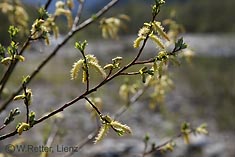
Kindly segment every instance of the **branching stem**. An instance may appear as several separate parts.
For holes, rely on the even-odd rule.
[[[92,104],[94,103],[86,97],[84,97],[84,98],[92,107],[97,113],[100,117],[101,118],[102,118],[102,114],[99,110],[95,105],[96,104]]]
[[[24,101],[26,109],[26,123],[29,123],[29,101],[31,100],[28,100],[28,96],[26,95],[28,95],[27,90],[25,83],[22,84],[22,85],[24,92],[25,98],[24,96]]]
[[[63,41],[57,45],[50,55],[44,60],[41,63],[36,69],[36,70],[31,73],[30,78],[27,83],[30,83],[32,80],[40,71],[57,53],[59,49],[65,45],[68,41],[72,37],[79,31],[83,29],[95,21],[105,13],[119,1],[120,0],[113,0],[110,2],[94,15],[94,17],[93,16],[89,18],[76,27],[75,29],[70,31],[65,37]],[[8,100],[5,101],[0,108],[0,112],[2,112],[10,103],[16,95],[20,93],[23,89],[22,87],[19,87],[18,90],[11,95]],[[29,43],[29,40],[27,40],[27,41],[24,45],[21,51],[22,52],[23,52]],[[95,16],[97,18],[94,18]]]
[[[176,135],[171,138],[165,142],[161,144],[156,146],[157,147],[154,147],[148,151],[144,152],[145,157],[147,155],[149,155],[153,153],[153,152],[160,151],[162,147],[163,147],[169,143],[176,140],[177,139],[183,136],[185,134],[182,133],[180,133]],[[193,129],[188,133],[191,134],[195,132],[195,130]]]
[[[0,82],[0,98],[1,96],[1,95],[5,86],[7,83],[14,70],[16,66],[19,61],[20,60],[14,59],[10,64],[8,68],[2,78]],[[25,42],[23,46],[19,52],[19,53],[17,54],[22,55],[25,50],[29,44],[31,39],[30,35]],[[1,109],[0,111],[1,113]]]
[[[4,88],[9,79],[13,72],[16,66],[19,61],[17,60],[13,60],[9,66],[7,70],[3,76],[0,82],[0,97],[1,99],[1,95]],[[23,45],[23,46],[20,51],[19,54],[20,55],[22,55],[32,39],[32,37],[31,39],[32,34],[29,36],[28,37]],[[53,0],[48,0],[47,3],[46,3],[44,8],[47,10],[49,6],[52,1]],[[0,111],[1,113],[1,108]]]

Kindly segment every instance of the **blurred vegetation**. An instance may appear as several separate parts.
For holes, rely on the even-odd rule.
[[[192,32],[234,32],[235,30],[234,16],[235,12],[234,8],[235,4],[235,0],[222,0],[224,1],[218,0],[188,0],[187,2],[183,3],[177,3],[177,0],[172,6],[172,7],[176,8],[177,17],[176,20],[184,25],[187,31]]]
[[[11,24],[10,25],[9,20],[6,14],[3,14],[0,10],[0,17],[1,21],[5,21],[3,22],[1,22],[0,31],[0,43],[3,45],[9,45],[10,39],[8,31],[8,29]],[[28,27],[30,27],[33,23],[33,22],[36,18],[38,14],[36,8],[30,5],[23,5],[23,6],[27,12],[30,16],[29,17],[29,23]],[[23,35],[17,37],[21,38],[21,41],[25,41],[23,40],[26,39],[26,35],[21,36]]]
[[[235,32],[235,23],[233,23],[234,19],[233,15],[235,14],[235,10],[233,8],[235,5],[235,0],[222,0],[224,1],[216,0],[173,0],[167,0],[167,5],[163,6],[158,18],[160,20],[164,19],[169,18],[173,11],[175,14],[175,18],[177,22],[182,24],[186,28],[187,32],[199,33],[230,32]],[[117,5],[111,13],[108,14],[113,17],[119,13],[124,13],[130,16],[131,20],[128,24],[128,33],[134,34],[138,31],[138,27],[133,26],[137,26],[141,27],[141,24],[149,20],[149,14],[151,14],[151,10],[149,6],[150,2],[148,1],[144,1],[128,0]]]
[[[3,14],[0,10],[0,19],[5,22],[3,22],[1,23],[0,30],[0,43],[3,45],[9,45],[10,41],[9,32],[8,34],[8,29],[11,24],[9,22],[7,15]],[[28,27],[30,31],[30,29],[35,19],[37,19],[39,15],[37,8],[37,6],[33,6],[32,4],[26,4],[22,6],[25,8],[23,9],[25,9],[29,16],[29,18]],[[64,17],[58,17],[57,20],[58,23],[57,23],[60,29],[60,33],[63,34],[67,32],[68,30],[66,23],[67,22],[63,22],[67,19]],[[21,35],[16,36],[21,39],[18,40],[20,41],[25,41],[27,37],[27,36],[25,33],[23,36]]]
[[[159,16],[159,20],[169,18],[171,13],[175,11],[175,20],[184,25],[187,31],[195,33],[200,32],[208,33],[227,32],[235,32],[235,23],[232,22],[234,17],[235,11],[232,7],[235,6],[235,1],[231,0],[222,0],[224,1],[216,0],[196,0],[198,1],[190,0],[168,0],[168,5],[164,6]],[[108,13],[105,17],[111,16],[115,16],[121,13],[127,14],[132,19],[128,24],[128,30],[124,30],[123,33],[127,34],[136,34],[139,28],[134,26],[141,27],[142,23],[148,21],[151,10],[149,6],[150,2],[148,1],[143,1],[129,0],[124,2],[120,2],[114,9],[113,11]],[[1,37],[0,42],[5,45],[8,43],[9,39],[3,38],[8,36],[7,31],[9,24],[6,16],[0,13],[0,19],[5,22],[1,25],[0,30]],[[97,26],[100,22],[96,22],[96,26],[92,25],[85,31],[82,31],[78,36],[80,39],[84,36],[88,36],[92,38],[97,38],[97,35],[101,33],[100,31],[97,31]],[[27,12],[30,13],[30,20],[29,24],[32,24],[34,19],[37,17],[37,12],[33,6],[29,5],[25,5]],[[86,17],[92,15],[91,11],[92,12],[103,6],[98,5],[89,11],[86,11]],[[60,32],[65,32],[67,27],[64,27],[63,24],[59,24],[60,26]]]
[[[209,117],[213,119],[217,122],[218,128],[224,131],[235,131],[234,114],[235,108],[234,104],[235,100],[235,75],[234,71],[235,67],[234,57],[208,57],[210,58],[204,57],[194,57],[193,61],[191,66],[182,66],[174,73],[177,75],[176,78],[184,82],[185,85],[190,87],[193,92],[193,95],[190,95],[190,99],[191,105],[195,105],[198,111],[196,115],[205,118]]]

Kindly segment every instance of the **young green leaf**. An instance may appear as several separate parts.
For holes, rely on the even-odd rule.
[[[20,114],[20,112],[19,108],[15,108],[14,110],[11,110],[8,116],[8,117],[5,118],[4,123],[6,125],[7,125],[13,121],[14,121],[15,117],[16,116]]]
[[[17,27],[13,26],[10,26],[8,30],[9,35],[10,33],[10,38],[13,39],[14,39],[14,38],[18,33],[20,31]]]

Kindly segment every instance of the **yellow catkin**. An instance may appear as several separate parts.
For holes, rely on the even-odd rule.
[[[109,124],[111,125],[115,128],[119,130],[119,129],[126,133],[127,133],[131,134],[132,132],[130,127],[124,124],[119,123],[121,122],[115,121],[113,121]]]
[[[175,144],[174,142],[170,142],[168,143],[160,149],[163,153],[164,152],[168,151],[168,150],[172,152],[174,150]]]
[[[84,60],[81,59],[79,60],[73,64],[73,66],[70,72],[71,74],[71,79],[73,80],[77,78],[78,76],[78,74],[83,65]]]
[[[62,1],[57,1],[55,5],[57,9],[58,8],[64,8],[65,3]]]
[[[88,65],[92,68],[94,68],[97,72],[101,74],[104,79],[106,76],[106,74],[104,70],[98,63],[94,62],[88,62]]]
[[[158,46],[159,47],[162,49],[165,49],[165,47],[163,43],[161,41],[157,36],[152,34],[152,35],[149,36]]]
[[[16,2],[18,3],[9,2],[5,0],[6,1],[0,2],[0,12],[1,12],[8,15],[9,19],[12,24],[17,25],[18,28],[24,29],[26,28],[28,23],[27,23],[29,18],[27,13],[23,7],[22,6],[21,2],[19,1]],[[21,32],[23,32],[22,30]],[[19,17],[21,18],[18,18]]]
[[[82,82],[85,83],[86,83],[88,79],[87,73],[84,69],[83,71]]]
[[[185,143],[185,144],[189,144],[190,142],[189,134],[188,133],[184,133],[183,135],[183,139]]]
[[[23,131],[29,129],[30,125],[26,123],[22,123],[18,128],[17,131],[19,135],[21,135]]]
[[[144,40],[144,38],[142,37],[138,37],[134,42],[133,46],[134,48],[138,48],[139,47],[142,40]]]
[[[25,61],[25,57],[21,55],[13,55],[15,56],[13,57],[17,59],[21,62]]]
[[[119,95],[121,98],[122,99],[125,101],[129,100],[128,99],[129,93],[129,89],[127,85],[128,84],[125,84],[121,85],[121,86],[119,90]]]
[[[208,125],[204,123],[200,125],[196,130],[197,133],[202,134],[208,134],[207,126]]]
[[[119,17],[121,19],[128,21],[130,21],[130,17],[128,15],[124,14],[120,14]]]
[[[113,64],[108,64],[104,66],[104,69],[113,69],[114,65],[113,67]]]
[[[163,30],[165,28],[162,27],[160,22],[155,22],[157,21],[153,22],[153,26],[156,31],[157,31],[159,35],[169,41],[170,41],[169,37],[167,35]]]
[[[49,156],[49,152],[45,151],[43,151],[40,155],[40,157],[48,157]]]
[[[139,30],[138,35],[139,37],[143,37],[146,38],[150,32],[150,28],[146,26],[143,27]]]
[[[98,135],[95,137],[95,141],[94,142],[95,144],[101,141],[107,133],[109,129],[109,125],[105,124],[100,128]]]
[[[90,54],[86,55],[87,62],[93,62],[98,63],[98,61],[96,57],[93,55]]]
[[[103,26],[102,29],[102,37],[106,39],[108,38],[108,28],[105,26]]]
[[[73,0],[67,0],[67,2],[66,2],[69,9],[72,9],[74,7],[74,3]]]
[[[57,39],[59,35],[59,30],[57,26],[53,26],[52,28],[53,32],[55,38]]]
[[[2,64],[7,65],[12,61],[12,58],[11,57],[7,57],[1,60],[1,62]]]
[[[24,99],[25,97],[25,95],[18,95],[13,98],[14,101]]]
[[[55,12],[55,16],[65,15],[67,19],[68,27],[71,28],[73,23],[73,19],[72,14],[70,10],[67,10],[61,7],[58,7]]]
[[[72,14],[70,10],[66,10],[65,14],[67,19],[68,24],[68,28],[71,28],[73,24],[73,19]]]
[[[108,38],[109,37],[114,39],[118,39],[118,32],[121,27],[122,25],[123,27],[123,24],[121,20],[117,18],[113,17],[109,17],[111,18],[103,18],[100,22],[100,27],[102,30],[102,35],[104,38]]]
[[[48,36],[44,39],[44,41],[46,45],[50,45],[50,42]]]

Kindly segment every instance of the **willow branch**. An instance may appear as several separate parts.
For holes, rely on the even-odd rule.
[[[2,78],[0,82],[0,98],[2,93],[2,92],[9,79],[13,72],[16,66],[19,61],[20,60],[15,59],[17,60],[13,60],[6,71]],[[22,55],[25,50],[29,44],[31,39],[31,37],[29,36],[23,45],[23,46],[19,52],[19,55]]]
[[[9,66],[7,70],[3,76],[3,77],[0,82],[0,98],[2,93],[2,92],[5,86],[13,72],[15,68],[19,61],[18,60],[14,60]],[[19,53],[19,55],[22,55],[25,50],[29,44],[32,39],[31,38],[31,34],[26,40],[21,49]],[[53,0],[48,0],[47,3],[46,3],[44,8],[47,10],[49,6],[52,1]],[[1,113],[1,109],[0,111]]]
[[[165,142],[159,145],[158,145],[146,152],[144,152],[144,155],[149,155],[153,153],[154,152],[162,150],[160,149],[162,148],[168,144],[169,143],[176,140],[177,139],[183,136],[185,134],[181,132],[181,133],[178,134],[174,136]],[[195,133],[195,130],[193,129],[188,133],[190,134]]]
[[[139,57],[135,57],[129,64],[125,66],[114,74],[104,80],[99,84],[88,91],[87,91],[81,95],[75,98],[74,99],[55,110],[44,116],[35,121],[34,125],[36,125],[48,119],[58,113],[63,111],[63,110],[67,108],[78,101],[84,98],[91,93],[95,92],[96,91],[105,84],[117,77],[121,73],[125,70],[127,69],[134,64],[134,63],[138,58]],[[3,140],[10,137],[15,135],[16,133],[17,135],[17,130],[16,130],[11,133],[0,136],[0,140]],[[148,38],[146,38],[143,43],[141,48],[140,48],[137,56],[140,56],[141,52],[142,53],[145,46]],[[28,83],[32,78],[32,75],[29,81],[28,79]]]
[[[67,34],[62,42],[58,44],[49,56],[44,60],[41,63],[36,69],[36,70],[31,73],[30,78],[27,83],[27,84],[31,82],[32,80],[46,64],[57,54],[58,50],[62,47],[67,43],[69,39],[74,36],[74,34],[83,29],[95,21],[104,14],[120,0],[113,0],[110,2],[104,7],[94,15],[97,18],[93,18],[93,16],[86,20],[82,23],[75,28],[77,29],[72,30]],[[23,88],[21,87],[19,87],[18,90],[11,95],[8,100],[4,102],[2,106],[0,108],[0,112],[2,112],[8,105],[13,99],[15,96],[21,92]],[[24,50],[26,47],[25,45],[25,47]]]
[[[48,114],[42,117],[35,121],[34,125],[36,125],[48,119],[58,113],[63,111],[63,110],[67,108],[78,101],[85,98],[88,95],[96,91],[105,84],[109,82],[115,78],[119,76],[120,76],[121,73],[130,67],[135,64],[136,61],[143,51],[144,48],[147,42],[147,39],[149,38],[146,38],[143,43],[140,49],[139,50],[138,54],[130,63],[123,67],[118,71],[112,75],[111,76],[112,71],[111,69],[107,77],[100,83],[96,86],[70,101],[57,109],[56,109]],[[13,131],[13,132],[0,136],[0,140],[2,140],[8,138],[17,134],[17,130]],[[144,93],[144,91],[140,91],[139,94],[138,94],[132,98],[130,102],[134,103],[134,102],[138,100],[140,96]],[[176,50],[175,52],[171,52],[170,54],[175,55]],[[126,108],[125,110],[122,112],[125,112]]]
[[[57,109],[42,117],[35,121],[34,125],[36,125],[51,117],[67,108],[75,103],[80,100],[85,98],[88,95],[96,91],[105,84],[109,82],[120,75],[120,74],[130,67],[135,64],[135,63],[139,58],[143,51],[149,37],[147,36],[143,42],[142,45],[134,59],[131,62],[109,77],[105,79],[100,83],[96,86],[77,97]],[[41,64],[37,70],[33,73],[28,81],[29,83],[32,79],[45,64],[55,55],[59,48],[63,46],[70,38],[75,32],[83,28],[88,25],[96,19],[98,18],[90,18],[87,20],[79,25],[77,29],[68,34],[64,41],[56,47],[52,54],[46,59],[44,64]],[[109,3],[94,16],[98,17],[100,16],[104,13],[115,4],[119,1],[118,0],[114,0]],[[0,140],[2,140],[15,135],[16,133],[17,135],[17,130],[13,131],[13,132],[6,135],[4,135],[0,136]],[[153,22],[156,16],[156,15],[155,15],[152,20]]]
[[[138,52],[137,56],[127,65],[122,68],[114,74],[110,76],[111,77],[105,79],[100,83],[99,84],[88,91],[87,91],[81,95],[77,97],[69,102],[65,104],[59,108],[53,111],[47,115],[44,116],[39,119],[35,122],[35,124],[39,123],[45,120],[58,113],[62,111],[66,108],[70,106],[80,100],[84,98],[88,95],[96,91],[105,84],[109,82],[115,78],[121,73],[127,69],[132,66],[139,57],[141,53],[142,53],[145,46],[147,42],[148,38],[146,38],[143,43],[141,47]]]

